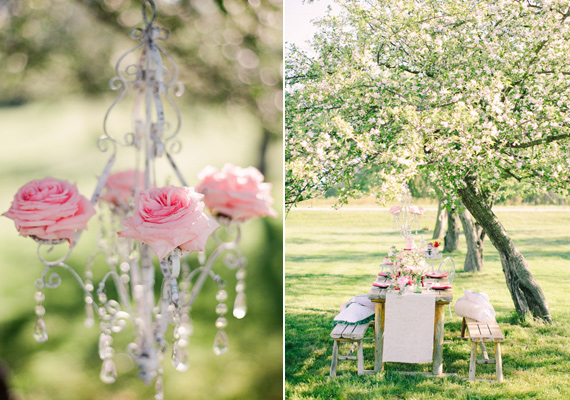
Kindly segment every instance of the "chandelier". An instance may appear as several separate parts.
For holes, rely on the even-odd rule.
[[[185,371],[188,367],[187,349],[193,330],[191,310],[208,278],[218,286],[215,309],[217,333],[213,341],[213,352],[217,355],[227,353],[229,346],[226,332],[229,295],[224,281],[212,268],[218,260],[235,273],[236,278],[233,316],[241,320],[247,313],[245,285],[247,260],[240,251],[241,224],[253,217],[277,216],[271,206],[270,183],[264,183],[262,174],[253,167],[241,168],[227,164],[220,170],[208,166],[199,174],[200,184],[190,189],[173,156],[182,147],[177,137],[181,126],[181,116],[172,99],[183,94],[183,87],[178,81],[178,70],[174,60],[158,43],[169,37],[168,30],[155,26],[156,8],[154,0],[142,0],[143,28],[134,28],[129,35],[140,43],[118,59],[110,86],[119,94],[104,117],[104,132],[98,142],[99,149],[110,155],[89,200],[78,193],[75,185],[50,177],[25,184],[18,192],[5,216],[12,219],[21,235],[30,237],[38,243],[37,256],[45,268],[35,283],[36,323],[33,335],[38,342],[49,340],[45,320],[46,310],[43,305],[46,289],[58,288],[62,281],[61,272],[65,271],[75,278],[84,293],[87,326],[93,326],[98,317],[100,332],[98,348],[102,363],[100,377],[103,382],[111,383],[118,379],[114,359],[113,336],[122,333],[130,325],[136,336],[127,347],[127,351],[137,365],[141,379],[148,384],[155,383],[156,399],[163,399],[162,374],[163,359],[170,356],[176,370]],[[84,278],[67,262],[90,218],[96,214],[101,226],[97,238],[97,251],[85,262]],[[133,96],[132,131],[119,135],[112,134],[111,121],[119,103],[129,95]],[[134,169],[115,173],[113,168],[121,148],[133,148],[137,154]],[[177,178],[181,186],[163,186],[156,165],[158,161],[164,162]],[[96,287],[93,272],[94,260],[100,254],[104,257],[110,268]],[[58,256],[52,249],[70,247]],[[168,327],[172,325],[172,339],[167,339]],[[190,253],[197,253],[197,260],[189,261]]]
[[[420,228],[420,217],[424,212],[423,208],[413,205],[412,204],[412,198],[411,193],[407,185],[404,184],[400,200],[400,205],[391,207],[389,211],[393,216],[393,228],[400,231],[401,235],[408,241],[408,244],[413,243],[413,239],[412,237],[413,231],[417,232]]]

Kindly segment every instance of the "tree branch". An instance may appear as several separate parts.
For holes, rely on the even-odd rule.
[[[551,136],[524,143],[517,144],[511,143],[505,143],[505,146],[509,148],[520,149],[530,148],[536,146],[547,143],[549,143],[565,139],[570,137],[570,133],[566,133],[568,134],[563,134],[559,135]]]

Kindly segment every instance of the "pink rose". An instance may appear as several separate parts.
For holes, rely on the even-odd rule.
[[[66,239],[71,246],[73,239],[76,230],[86,229],[88,220],[95,214],[94,206],[78,192],[76,185],[64,181],[48,177],[42,180],[35,180],[28,183],[19,189],[9,210],[3,215],[13,220],[19,233],[24,237],[29,236],[45,240],[53,240]]]
[[[390,208],[389,212],[392,214],[396,214],[400,213],[401,209],[402,208],[398,206],[394,206]]]
[[[409,283],[409,281],[407,277],[402,276],[397,279],[397,283],[400,288],[402,288]]]
[[[209,235],[220,226],[216,221],[203,212],[204,204],[201,200],[203,195],[195,192],[194,188],[169,186],[161,188],[156,188],[138,192],[135,198],[135,214],[121,222],[128,228],[118,233],[119,236],[132,238],[140,241],[150,246],[157,256],[162,259],[170,252],[177,247],[187,251],[203,251]]]
[[[416,206],[411,206],[410,209],[410,213],[418,215],[422,215],[424,213],[424,209],[420,207]]]
[[[142,171],[129,170],[112,174],[108,178],[105,187],[105,191],[101,198],[103,200],[116,206],[123,208],[128,208],[129,203],[129,199],[135,195],[135,192],[145,189],[145,175]]]
[[[201,181],[196,190],[204,195],[204,201],[213,214],[222,215],[238,221],[244,221],[252,217],[261,216],[277,217],[277,213],[271,206],[273,200],[270,194],[271,184],[263,182],[264,178],[260,171],[253,167],[242,168],[229,164],[225,164],[221,171],[211,166],[206,167],[198,176]]]

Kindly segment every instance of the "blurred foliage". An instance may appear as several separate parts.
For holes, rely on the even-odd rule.
[[[270,140],[281,141],[282,131],[282,0],[156,0],[158,12],[156,24],[169,30],[171,35],[163,45],[175,58],[180,68],[180,81],[186,86],[187,94],[182,99],[195,104],[223,104],[229,108],[240,108],[255,116],[263,130],[260,146],[261,157],[257,164],[263,171],[265,164],[265,150]],[[18,104],[31,100],[57,97],[77,93],[96,95],[109,92],[108,82],[114,75],[114,66],[118,58],[137,43],[128,37],[128,32],[133,28],[142,26],[141,1],[119,0],[0,0],[0,104]]]

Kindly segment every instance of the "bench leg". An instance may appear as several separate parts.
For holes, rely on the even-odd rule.
[[[477,342],[472,342],[472,347],[470,360],[469,373],[469,380],[470,380],[474,381],[475,379],[477,352]]]
[[[467,325],[466,326],[466,321],[465,317],[463,317],[462,324],[461,334],[461,338],[465,338],[465,333]]]
[[[339,353],[338,344],[338,340],[334,340],[331,367],[330,374],[331,378],[336,376],[336,372],[338,359],[338,351]]]
[[[359,341],[358,343],[357,358],[357,369],[358,375],[363,375],[364,373],[364,369],[363,350],[363,341]]]
[[[499,382],[503,382],[502,359],[500,344],[499,342],[495,342],[495,355],[496,369],[497,381]]]

